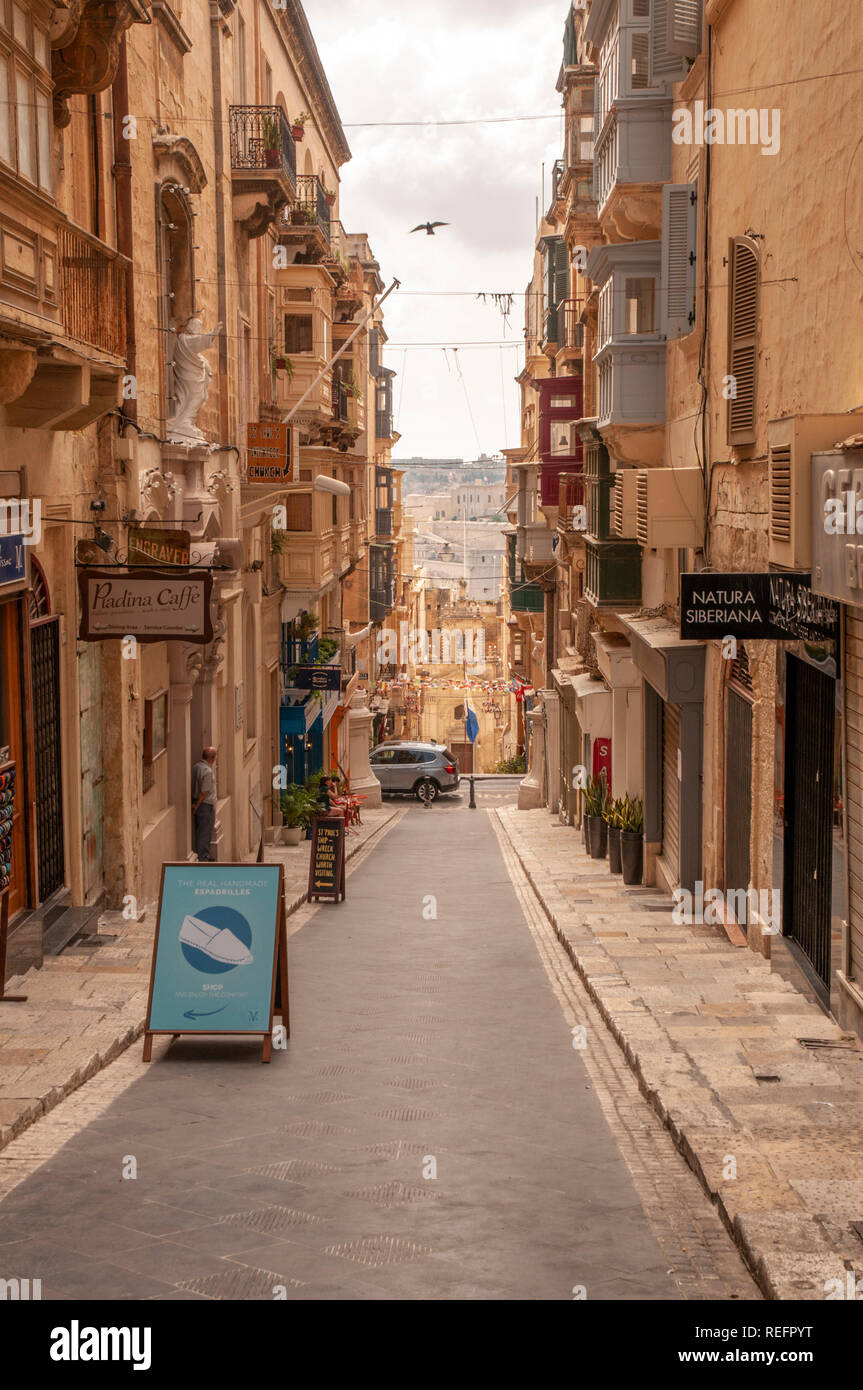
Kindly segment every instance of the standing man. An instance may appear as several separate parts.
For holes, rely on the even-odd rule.
[[[194,765],[192,772],[192,803],[194,826],[194,847],[199,862],[210,862],[210,850],[215,821],[217,794],[215,767],[217,752],[216,747],[207,747],[203,749],[201,760]]]

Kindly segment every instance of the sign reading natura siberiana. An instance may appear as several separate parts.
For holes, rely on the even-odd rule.
[[[681,638],[697,640],[721,639],[730,636],[743,639],[824,642],[838,637],[838,610],[835,604],[811,591],[811,575],[792,573],[720,573],[702,572],[681,574]]]
[[[137,567],[129,571],[85,568],[78,574],[82,613],[79,637],[85,641],[97,641],[134,636],[138,642],[147,643],[176,640],[205,645],[214,639],[210,607],[212,574],[194,571],[172,574]]]

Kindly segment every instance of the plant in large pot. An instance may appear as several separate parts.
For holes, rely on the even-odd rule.
[[[283,820],[282,843],[292,845],[298,845],[303,837],[306,827],[310,824],[317,805],[315,795],[299,784],[291,784],[282,792],[280,804]]]
[[[302,112],[292,123],[292,135],[295,141],[302,141],[304,137],[304,125],[310,118],[309,112]]]
[[[641,885],[643,874],[643,800],[639,797],[631,798],[627,795],[624,799],[621,814],[621,854],[623,882],[628,885]]]
[[[264,147],[264,156],[266,168],[278,168],[281,161],[281,131],[278,119],[268,114],[263,114],[261,125]]]
[[[592,858],[597,859],[604,858],[607,851],[607,826],[603,814],[608,804],[609,797],[606,772],[604,768],[597,775],[589,778],[584,795],[584,807],[587,826],[587,843],[589,852]]]
[[[622,798],[616,798],[610,802],[607,813],[609,866],[611,873],[616,874],[622,873],[621,846],[622,813],[624,803]]]

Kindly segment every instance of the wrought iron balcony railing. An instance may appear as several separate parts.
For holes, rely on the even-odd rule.
[[[297,183],[295,142],[283,111],[278,106],[230,106],[231,169],[236,172],[253,172],[269,170],[282,173],[294,190]]]
[[[331,217],[330,206],[320,180],[316,175],[299,175],[296,182],[296,202],[290,213],[284,214],[293,226],[302,225],[319,228],[329,245],[331,236]]]
[[[579,321],[583,310],[583,299],[570,298],[562,302],[558,309],[559,319],[557,340],[561,348],[570,349],[577,349],[583,347],[584,341],[584,325]]]
[[[338,380],[334,380],[332,388],[333,416],[335,420],[341,423],[347,423],[349,419],[348,392],[344,383]]]

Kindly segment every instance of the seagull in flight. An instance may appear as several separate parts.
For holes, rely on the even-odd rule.
[[[425,230],[429,236],[435,235],[435,228],[450,225],[448,222],[436,221],[434,222],[428,222],[424,224],[420,224],[412,230],[411,234],[416,232]]]

